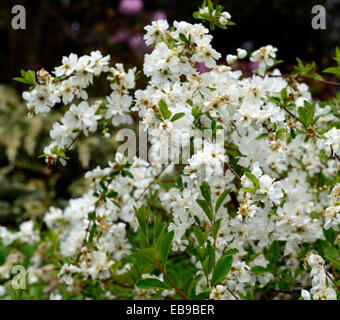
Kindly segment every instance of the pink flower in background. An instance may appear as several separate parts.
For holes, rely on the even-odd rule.
[[[123,42],[128,41],[132,33],[125,29],[119,29],[114,35],[110,37],[110,41],[115,42]]]
[[[161,10],[158,10],[154,12],[151,19],[153,21],[162,20],[166,20],[167,18],[167,16],[165,12]]]
[[[206,67],[205,63],[203,62],[198,62],[200,63],[196,63],[196,68],[200,73],[204,73],[210,71],[211,69]]]
[[[250,62],[244,62],[244,64],[245,70],[247,74],[252,74],[254,70],[258,69],[259,64],[258,60],[257,62],[253,62],[249,61]]]
[[[140,33],[136,33],[132,35],[131,35],[129,39],[129,43],[130,47],[134,50],[137,55],[143,55],[149,48],[145,43],[145,41],[142,34]]]
[[[141,12],[143,8],[143,0],[121,0],[118,7],[119,12],[125,15],[135,15]]]

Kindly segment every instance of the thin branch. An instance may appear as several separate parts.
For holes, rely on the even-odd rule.
[[[171,285],[180,296],[185,300],[189,300],[189,298],[177,287],[169,277],[166,272],[162,267],[158,261],[156,260],[155,262],[157,266],[163,274],[166,279],[168,280]]]
[[[240,300],[240,298],[235,295],[232,291],[232,289],[231,291],[228,287],[227,290],[236,300]]]
[[[129,157],[126,161],[127,162],[129,162],[133,157],[137,155],[137,154],[140,150],[142,148],[146,145],[147,145],[147,142],[149,141],[147,141],[145,142],[137,148],[135,152],[131,155]]]
[[[338,290],[340,290],[340,286],[337,284],[333,278],[328,272],[324,266],[324,270],[325,272],[327,277],[328,277]]]
[[[67,151],[68,152],[76,141],[77,140],[83,135],[83,132],[80,132],[76,137],[72,139],[71,143],[67,146],[65,150],[65,155]]]
[[[285,107],[282,108],[293,118],[297,119],[297,116],[293,114],[290,110]]]
[[[167,165],[163,167],[161,171],[157,174],[147,187],[145,188],[141,194],[137,199],[136,202],[138,202],[144,195],[147,191],[158,179],[170,165],[172,163],[168,163]]]
[[[326,84],[337,86],[340,86],[340,83],[338,82],[330,81],[322,79],[317,79],[310,76],[298,76],[300,77],[309,79],[319,82]]]
[[[238,180],[241,180],[241,177],[240,177],[229,163],[225,163],[225,164],[228,168],[234,175]]]
[[[305,75],[297,75],[298,78],[304,78],[308,79],[322,83],[336,86],[340,86],[340,84],[339,82],[331,81],[323,79],[317,79],[313,77]],[[296,80],[294,77],[288,74],[283,74],[285,75],[271,75],[271,77],[275,77],[290,78]]]

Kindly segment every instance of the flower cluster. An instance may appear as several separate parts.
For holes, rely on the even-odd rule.
[[[107,168],[96,168],[85,175],[89,182],[89,189],[82,197],[71,200],[64,210],[52,207],[43,219],[47,229],[53,234],[58,277],[54,280],[67,286],[64,297],[73,293],[92,298],[90,289],[98,283],[104,298],[120,297],[111,283],[119,286],[123,296],[129,295],[134,298],[167,297],[202,299],[253,299],[272,292],[279,298],[283,287],[290,291],[289,298],[297,298],[301,288],[312,285],[310,292],[302,291],[303,298],[334,299],[338,292],[327,282],[330,278],[323,259],[317,255],[309,255],[307,261],[311,268],[312,282],[301,261],[310,248],[323,246],[331,262],[338,266],[339,196],[339,130],[336,125],[337,115],[329,104],[314,101],[307,85],[299,82],[293,75],[284,77],[275,67],[277,49],[269,45],[254,51],[249,60],[258,63],[258,70],[249,78],[233,66],[236,60],[246,58],[247,52],[239,47],[237,55],[226,55],[227,64],[220,61],[221,55],[211,46],[212,36],[204,25],[175,21],[171,30],[167,21],[159,20],[146,27],[145,42],[154,46],[152,53],[145,55],[143,70],[148,81],[145,87],[135,90],[137,69],[133,68],[126,72],[122,64],[109,67],[109,59],[96,52],[79,58],[74,54],[63,58],[62,66],[55,68],[54,78],[45,71],[38,72],[38,82],[31,91],[23,93],[31,113],[48,112],[57,103],[71,104],[59,122],[54,124],[50,134],[53,142],[45,151],[48,163],[66,159],[66,154],[75,140],[98,130],[109,131],[108,122],[114,126],[132,123],[132,112],[137,112],[149,137],[150,151],[146,160],[133,154],[127,156],[118,152]],[[107,72],[111,91],[106,99],[89,103],[85,88],[103,72]],[[33,237],[32,222],[27,222],[16,235],[2,227],[0,237],[7,246],[15,239],[36,243],[38,238]],[[228,24],[230,16],[220,8],[213,11],[210,4],[197,13],[198,18],[222,25]],[[211,71],[199,73],[197,65],[203,62]],[[52,289],[48,298],[60,297],[61,292]],[[32,267],[31,272],[41,273],[42,264]],[[73,104],[75,97],[83,101]],[[52,241],[47,236],[42,243]]]
[[[312,300],[310,299],[319,300],[337,300],[336,292],[331,285],[327,284],[327,272],[325,269],[325,262],[321,256],[311,253],[306,258],[307,263],[311,267],[311,271],[310,275],[312,278],[312,288],[310,292],[306,290],[302,290],[301,295],[304,300]]]
[[[33,90],[24,92],[23,97],[26,101],[30,116],[31,115],[49,112],[51,108],[61,101],[65,104],[72,102],[75,97],[86,100],[88,96],[85,90],[93,81],[93,76],[98,76],[103,72],[108,71],[109,56],[103,57],[100,51],[93,51],[90,55],[86,55],[79,58],[76,54],[72,54],[68,57],[63,57],[61,66],[55,68],[54,73],[54,77],[45,70],[43,69],[37,72],[37,82]]]
[[[325,221],[324,228],[327,230],[331,228],[332,228],[337,231],[339,231],[340,217],[340,183],[337,183],[334,187],[331,193],[331,206],[330,206],[326,209],[324,213]]]

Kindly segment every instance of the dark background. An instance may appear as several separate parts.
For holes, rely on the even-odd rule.
[[[120,3],[125,0],[23,0],[0,0],[0,37],[1,41],[0,60],[0,82],[18,86],[10,80],[19,73],[20,69],[38,69],[43,66],[50,71],[60,63],[62,56],[74,52],[80,55],[97,48],[111,55],[114,61],[123,62],[129,65],[141,65],[143,53],[146,49],[142,41],[143,27],[150,22],[155,15],[165,16],[170,22],[174,20],[183,20],[194,22],[192,14],[203,1],[173,0],[134,0],[143,3],[143,8],[138,12],[128,12],[120,8]],[[267,44],[271,44],[279,48],[278,57],[289,63],[294,63],[296,55],[305,61],[314,60],[320,65],[327,65],[336,45],[339,44],[340,10],[340,0],[223,0],[219,2],[231,13],[233,21],[237,24],[226,31],[218,30],[214,32],[214,47],[223,54],[233,53],[237,47],[254,48]],[[27,30],[12,30],[10,21],[12,17],[11,8],[17,4],[25,5],[27,13]],[[311,27],[312,7],[317,4],[325,5],[327,12],[327,30],[315,30]]]

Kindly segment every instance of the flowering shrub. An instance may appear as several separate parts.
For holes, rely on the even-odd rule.
[[[308,78],[324,81],[312,65],[305,65],[300,61],[292,74],[284,75],[277,69],[277,49],[269,45],[250,53],[242,49],[226,57],[227,64],[215,64],[222,56],[211,46],[212,36],[203,24],[212,28],[232,25],[231,15],[209,1],[204,1],[203,6],[193,15],[203,23],[193,24],[175,21],[171,28],[165,20],[159,20],[146,27],[145,43],[154,46],[152,53],[145,55],[143,72],[147,82],[142,89],[135,86],[142,74],[134,68],[127,70],[120,64],[110,65],[110,58],[97,51],[81,57],[71,53],[51,74],[44,70],[23,72],[17,80],[29,84],[31,88],[23,94],[30,116],[50,113],[59,104],[69,106],[61,119],[53,124],[50,133],[51,143],[45,147],[43,156],[49,168],[57,164],[67,165],[68,153],[76,141],[99,131],[107,138],[112,128],[133,123],[132,113],[137,114],[148,137],[138,148],[117,151],[113,160],[104,168],[98,167],[85,174],[92,188],[80,198],[71,199],[65,209],[50,207],[42,222],[29,220],[23,223],[17,232],[0,227],[2,295],[7,298],[92,299],[293,299],[339,299],[340,240],[339,236],[340,208],[340,131],[338,101],[315,101],[303,79]],[[112,90],[105,99],[89,100],[86,89],[104,74]],[[10,286],[11,269],[16,263],[27,267],[27,290],[15,290]],[[259,66],[250,78],[233,67],[237,60],[248,57]],[[340,74],[340,50],[336,50],[338,66],[327,71]],[[211,70],[201,74],[196,67],[202,62]]]

